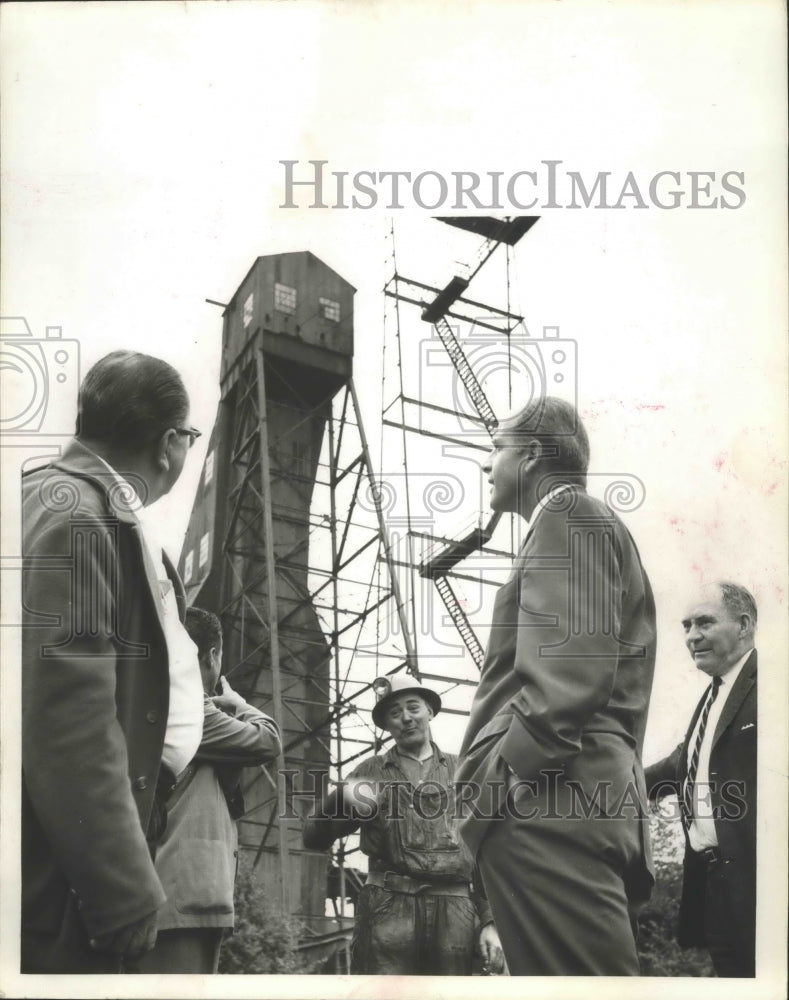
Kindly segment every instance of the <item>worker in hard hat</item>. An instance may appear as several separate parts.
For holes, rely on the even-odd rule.
[[[503,954],[487,902],[474,887],[472,856],[458,834],[452,790],[457,756],[443,752],[431,739],[430,722],[442,707],[439,694],[405,674],[379,678],[373,685],[378,699],[372,713],[375,724],[391,733],[395,745],[385,753],[366,758],[339,787],[324,798],[318,815],[307,819],[302,835],[306,848],[326,849],[337,839],[360,829],[361,850],[369,857],[369,874],[357,900],[350,972],[360,974],[471,975],[476,944],[482,958],[483,973],[496,974],[504,970]]]

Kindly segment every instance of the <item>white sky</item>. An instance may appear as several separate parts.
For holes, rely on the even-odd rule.
[[[785,31],[782,5],[776,2],[591,3],[303,2],[3,4],[2,129],[3,213],[2,316],[26,316],[36,337],[52,324],[80,342],[82,372],[111,348],[132,347],[165,357],[183,372],[193,402],[192,423],[206,432],[175,491],[151,511],[177,556],[216,406],[221,315],[205,298],[227,301],[257,255],[309,248],[356,287],[356,367],[368,437],[377,443],[387,220],[385,210],[283,210],[283,159],[325,159],[330,170],[540,171],[540,160],[555,159],[588,177],[607,170],[620,185],[629,169],[645,184],[657,171],[687,171],[744,172],[747,200],[740,210],[548,210],[515,252],[511,300],[533,334],[552,324],[579,344],[579,402],[593,442],[593,472],[628,472],[645,482],[647,502],[627,518],[658,597],[660,646],[645,758],[652,759],[678,741],[702,682],[683,648],[678,621],[687,592],[701,579],[724,575],[748,584],[758,597],[763,666],[774,684],[766,713],[783,700],[786,640],[786,360]],[[399,264],[404,273],[429,282],[451,277],[449,245],[427,211],[395,212]],[[499,289],[471,288],[470,297],[505,305]]]

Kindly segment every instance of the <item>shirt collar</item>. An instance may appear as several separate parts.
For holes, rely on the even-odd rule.
[[[114,490],[110,500],[114,504],[121,504],[124,510],[137,514],[144,508],[137,492],[129,481],[122,476],[100,455],[94,452],[83,444],[82,446],[106,468],[118,484],[120,496]]]
[[[404,751],[399,748],[395,747],[396,752],[400,757],[415,761],[421,764],[434,758],[436,754],[435,747],[432,743],[430,744],[431,750],[430,755],[422,758],[419,758]]]
[[[544,508],[551,502],[553,498],[565,491],[572,488],[574,484],[564,483],[551,488],[545,495],[536,505],[529,521],[530,528],[534,526],[537,518]]]
[[[385,754],[385,760],[390,763],[394,763],[397,757],[401,756],[401,753],[395,743],[393,744]],[[433,754],[433,756],[438,758],[442,763],[445,762],[445,755],[432,739],[430,742]],[[416,758],[410,757],[408,759],[416,760]],[[431,758],[425,758],[425,760],[429,760]]]
[[[725,686],[732,687],[753,650],[749,649],[731,669],[720,677],[721,687]]]

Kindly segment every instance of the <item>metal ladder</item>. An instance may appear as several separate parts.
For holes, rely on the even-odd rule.
[[[440,316],[433,324],[447,353],[455,368],[487,431],[491,434],[497,425],[498,421],[484,391],[471,368],[462,348],[445,316]]]
[[[470,624],[466,615],[460,605],[454,592],[445,576],[437,576],[433,579],[437,590],[458,632],[479,670],[481,671],[484,661],[484,652],[480,643]]]

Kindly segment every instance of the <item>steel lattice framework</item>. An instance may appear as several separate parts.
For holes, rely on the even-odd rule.
[[[394,272],[384,294],[399,304],[420,306],[422,320],[466,394],[462,405],[445,406],[408,389],[401,377],[395,397],[382,407],[383,433],[398,435],[404,474],[391,475],[392,464],[374,472],[353,380],[353,287],[309,252],[259,257],[224,310],[220,404],[179,565],[190,602],[217,612],[223,622],[225,671],[231,683],[246,699],[278,720],[284,748],[277,763],[244,772],[246,812],[240,824],[240,847],[252,858],[257,876],[278,893],[284,911],[305,920],[308,946],[325,957],[347,942],[352,923],[344,907],[360,884],[355,839],[339,844],[331,859],[301,847],[301,819],[325,776],[340,780],[354,762],[383,745],[370,717],[375,676],[405,670],[429,682],[443,694],[446,715],[465,715],[468,697],[453,698],[452,692],[468,691],[481,664],[482,647],[454,585],[487,583],[477,566],[459,564],[482,553],[512,554],[489,546],[498,519],[476,520],[458,534],[414,513],[406,441],[410,435],[457,447],[457,417],[473,432],[461,443],[474,454],[487,450],[496,415],[466,353],[460,329],[468,321],[505,340],[522,318],[462,297],[471,278],[501,243],[514,243],[534,223],[479,222],[476,239],[484,238],[470,275],[437,289]],[[449,657],[431,656],[419,637],[437,630],[420,619],[445,609],[460,641]],[[326,917],[326,896],[335,901],[335,918]],[[395,334],[402,352],[399,322]]]

